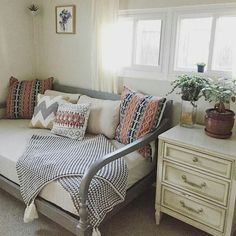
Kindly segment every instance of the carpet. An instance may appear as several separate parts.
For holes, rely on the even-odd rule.
[[[169,216],[165,215],[164,216],[159,226],[155,225],[154,209],[155,189],[153,187],[134,201],[110,220],[105,223],[100,229],[102,236],[207,236],[209,235],[195,228]],[[0,189],[0,236],[73,236],[72,234],[45,217],[41,215],[39,219],[29,224],[24,224],[23,221],[24,204]]]

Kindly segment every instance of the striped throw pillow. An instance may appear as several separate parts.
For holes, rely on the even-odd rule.
[[[9,83],[7,100],[6,113],[6,118],[11,119],[31,119],[33,115],[34,111],[34,107],[36,106],[37,102],[37,96],[39,93],[43,94],[46,90],[51,89],[52,89],[53,85],[53,78],[51,78],[44,80],[30,80],[20,81],[17,79],[13,77],[11,77]]]
[[[116,131],[116,140],[124,144],[130,143],[147,134],[152,131],[159,126],[161,120],[165,105],[166,99],[161,97],[146,95],[133,91],[132,91],[125,86],[121,98],[122,100],[120,110],[120,123]],[[140,149],[139,152],[145,157],[151,157],[152,153],[150,144]]]

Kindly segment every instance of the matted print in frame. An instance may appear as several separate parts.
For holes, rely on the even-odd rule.
[[[61,34],[75,34],[76,15],[76,6],[74,5],[68,5],[64,6],[56,6],[55,10],[56,18],[56,33]]]

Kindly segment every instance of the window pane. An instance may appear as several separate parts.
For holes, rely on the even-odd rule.
[[[213,70],[226,71],[232,71],[233,55],[233,48],[235,44],[236,36],[235,38],[236,30],[236,17],[221,17],[217,20],[216,29],[215,40],[213,58],[213,64],[212,66]]]
[[[129,18],[120,18],[118,24],[118,33],[119,37],[118,41],[117,50],[119,67],[127,67],[131,66],[132,62],[132,55],[133,35],[133,19]]]
[[[203,62],[207,64],[208,60],[209,50],[210,39],[211,33],[212,20],[211,16],[206,18],[186,18],[180,20],[180,26],[179,31],[177,37],[178,41],[177,42],[176,67],[179,69],[196,69],[196,63]]]
[[[160,45],[161,35],[161,29],[162,21],[160,20],[140,20],[137,22],[136,35],[136,42],[135,55],[135,59],[134,64],[139,65],[158,66],[159,64]]]

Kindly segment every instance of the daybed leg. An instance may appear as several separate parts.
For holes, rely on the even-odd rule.
[[[79,217],[80,217],[79,224],[77,226],[76,232],[76,236],[91,236],[91,233],[89,229],[88,222],[88,213],[87,206],[88,205],[80,203],[82,204],[80,204]]]

